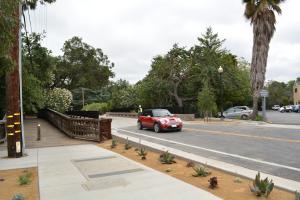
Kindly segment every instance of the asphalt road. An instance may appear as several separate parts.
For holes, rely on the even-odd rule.
[[[300,113],[293,113],[295,112],[287,113],[281,113],[278,111],[267,111],[267,117],[268,121],[270,121],[275,124],[285,124],[296,125],[300,125]]]
[[[119,132],[125,134],[141,138],[141,139],[157,143],[189,152],[206,157],[230,163],[281,177],[291,179],[300,182],[300,128],[298,129],[271,127],[267,127],[262,125],[228,124],[185,124],[182,132],[167,132],[158,134],[150,130],[137,130],[133,120],[122,124],[117,127]]]

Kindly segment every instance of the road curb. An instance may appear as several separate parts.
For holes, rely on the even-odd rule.
[[[253,179],[257,173],[257,171],[252,170],[242,167],[227,163],[220,161],[207,158],[173,148],[140,139],[141,138],[130,136],[125,134],[119,133],[115,130],[113,130],[112,135],[122,139],[127,139],[132,142],[140,144],[151,148],[158,151],[168,151],[173,154],[184,159],[189,160],[200,163],[206,164],[211,167],[224,171],[228,173],[233,174],[247,178],[253,180]],[[272,179],[276,187],[292,192],[300,189],[300,182],[295,181],[268,174],[264,173],[260,173],[262,177],[269,177],[269,179]]]

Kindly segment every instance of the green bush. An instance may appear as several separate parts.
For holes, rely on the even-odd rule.
[[[54,88],[48,92],[47,97],[46,107],[57,111],[62,113],[66,111],[70,108],[72,101],[73,97],[71,92],[69,90],[62,88]]]
[[[192,175],[195,177],[200,177],[198,176],[202,177],[205,177],[211,174],[211,173],[207,167],[203,165],[199,165],[195,167],[193,167],[193,168],[195,172],[196,173]]]
[[[254,181],[253,182],[253,186],[250,186],[250,191],[256,194],[256,196],[265,196],[267,197],[272,191],[274,187],[274,185],[273,181],[268,179],[269,178],[261,179],[259,171],[258,174],[256,176]]]
[[[162,164],[172,164],[177,162],[174,160],[175,158],[175,156],[171,154],[167,151],[165,152],[164,153],[160,155],[159,160]]]
[[[25,198],[23,194],[17,194],[13,196],[12,200],[25,200]]]
[[[82,110],[87,111],[99,111],[101,113],[105,113],[110,110],[110,107],[108,103],[90,103],[92,104],[88,104],[84,106]]]
[[[32,174],[27,172],[26,174],[22,175],[20,175],[18,181],[20,186],[21,185],[26,185],[30,183],[31,182],[31,178],[30,180]]]

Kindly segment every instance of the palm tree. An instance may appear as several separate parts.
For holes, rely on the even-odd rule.
[[[266,68],[269,49],[269,45],[275,31],[276,18],[275,13],[281,14],[281,7],[278,5],[286,0],[243,0],[243,3],[245,3],[245,17],[250,20],[253,27],[253,47],[252,51],[251,72],[251,83],[253,95],[253,110],[252,119],[255,119],[258,113],[258,109],[259,91],[263,88],[265,79]]]

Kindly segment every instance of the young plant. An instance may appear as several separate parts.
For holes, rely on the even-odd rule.
[[[242,181],[240,177],[238,176],[237,175],[234,179],[234,182],[237,183],[242,183]]]
[[[195,163],[193,161],[189,161],[189,163],[188,161],[186,167],[194,167],[195,165]]]
[[[175,158],[175,156],[174,156],[167,151],[165,152],[164,153],[160,155],[159,160],[162,164],[172,164],[177,162],[174,160]]]
[[[112,139],[111,148],[115,148],[117,145],[117,141],[114,139]]]
[[[12,200],[25,200],[25,198],[23,194],[17,194],[13,196]]]
[[[211,178],[210,178],[208,182],[209,182],[210,185],[208,186],[212,189],[214,189],[218,186],[218,182],[217,177],[213,177]]]
[[[253,182],[253,186],[250,186],[250,191],[256,194],[256,196],[264,196],[268,197],[269,195],[272,191],[274,187],[274,185],[273,181],[268,179],[268,177],[264,179],[261,179],[260,176],[260,172],[259,171],[254,180]]]
[[[125,150],[128,150],[132,148],[132,147],[129,143],[128,137],[126,140],[125,147],[124,145]]]
[[[196,173],[192,175],[195,177],[200,177],[198,176],[202,177],[205,177],[211,174],[211,173],[207,167],[203,165],[199,165],[195,167],[193,167],[193,168]]]
[[[138,155],[140,156],[142,160],[145,160],[146,158],[147,152],[145,148],[140,148],[138,151]]]
[[[295,200],[300,200],[300,191],[296,191],[295,194]]]
[[[30,183],[31,181],[30,177],[31,179],[31,173],[29,173],[27,172],[26,174],[22,175],[20,175],[18,181],[20,186],[21,185],[26,185]]]

